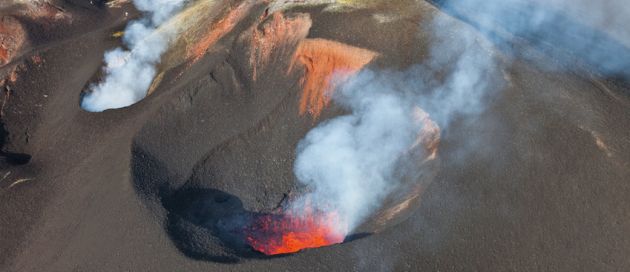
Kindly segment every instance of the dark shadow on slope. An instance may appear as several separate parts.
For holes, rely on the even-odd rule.
[[[7,166],[24,165],[29,163],[31,159],[31,155],[23,153],[17,153],[5,151],[4,147],[8,142],[9,133],[6,129],[3,123],[0,120],[0,166]]]

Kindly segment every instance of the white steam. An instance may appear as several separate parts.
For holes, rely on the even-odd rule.
[[[478,29],[492,37],[494,42],[504,49],[511,50],[518,55],[527,57],[528,52],[523,51],[521,47],[512,48],[516,36],[534,49],[545,52],[562,67],[542,67],[572,71],[577,60],[589,69],[604,75],[630,77],[630,29],[626,26],[630,25],[630,7],[627,0],[588,1],[584,0],[475,0],[465,1],[443,0],[433,0],[444,10],[475,25]]]
[[[472,121],[486,109],[487,100],[505,85],[501,70],[503,65],[509,64],[510,57],[499,58],[493,55],[497,51],[527,58],[532,49],[546,54],[561,65],[550,67],[548,63],[538,63],[543,68],[573,70],[569,63],[578,60],[594,70],[605,74],[630,76],[630,52],[617,35],[626,31],[619,26],[628,26],[628,7],[623,6],[613,12],[615,20],[627,20],[623,23],[614,20],[605,27],[600,6],[609,7],[598,2],[554,0],[553,5],[537,3],[542,1],[502,0],[481,0],[463,1],[433,0],[442,9],[470,23],[470,28],[441,13],[437,14],[429,30],[433,33],[430,57],[421,64],[402,72],[382,71],[375,72],[365,71],[351,79],[333,99],[336,103],[345,107],[351,114],[334,118],[321,124],[311,131],[299,145],[294,170],[299,182],[308,187],[310,192],[294,203],[293,209],[303,209],[305,204],[323,211],[336,211],[347,224],[350,232],[362,223],[381,206],[383,200],[402,183],[397,172],[419,171],[415,169],[401,169],[400,166],[413,168],[413,163],[405,163],[403,154],[410,147],[419,129],[410,116],[413,107],[418,106],[425,110],[442,129],[448,131],[450,124],[457,120]],[[574,15],[562,11],[572,5],[572,10],[591,11],[585,14],[591,20],[578,21]],[[528,48],[513,46],[516,39],[527,42]],[[578,3],[583,4],[579,8],[574,6]]]
[[[299,145],[294,171],[298,180],[311,191],[294,204],[293,209],[303,209],[305,204],[320,210],[338,213],[350,232],[356,228],[374,212],[379,209],[383,200],[401,185],[401,172],[412,172],[418,169],[406,169],[402,167],[417,167],[418,163],[402,161],[419,135],[423,125],[412,117],[413,109],[418,106],[428,111],[433,119],[444,127],[459,115],[473,116],[484,111],[483,99],[487,93],[494,67],[492,57],[485,48],[483,39],[470,29],[443,17],[435,20],[437,30],[447,28],[449,32],[437,35],[432,55],[426,63],[401,72],[389,71],[363,71],[354,77],[337,92],[334,101],[349,110],[351,114],[334,118],[321,124],[307,134]],[[434,79],[442,71],[449,65],[447,78],[439,83]]]
[[[302,199],[314,204],[321,209],[326,205],[337,211],[350,228],[357,226],[362,218],[366,217],[390,191],[397,159],[403,153],[412,145],[420,128],[415,125],[412,119],[410,104],[397,94],[385,88],[365,88],[348,87],[343,89],[341,101],[352,111],[351,115],[335,118],[322,124],[310,132],[300,144],[295,167],[297,178],[304,184],[313,188],[313,193]]]
[[[104,69],[105,79],[96,85],[91,85],[88,92],[84,95],[81,104],[82,108],[88,111],[96,112],[129,106],[144,98],[156,74],[156,66],[159,62],[162,55],[168,48],[171,39],[177,32],[173,29],[162,29],[156,31],[158,27],[165,22],[183,7],[187,0],[134,0],[135,7],[144,14],[143,18],[130,22],[126,28],[123,41],[127,49],[117,48],[105,54],[104,59],[106,65]]]

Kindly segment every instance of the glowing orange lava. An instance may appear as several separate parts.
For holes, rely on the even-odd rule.
[[[235,8],[230,10],[228,14],[212,25],[204,37],[190,49],[188,53],[189,57],[195,62],[202,58],[208,50],[211,47],[234,28],[248,13],[255,3],[254,1],[245,1]]]
[[[341,243],[344,241],[346,234],[345,227],[337,213],[327,213],[307,211],[300,215],[289,213],[270,214],[260,215],[254,218],[253,222],[247,229],[247,241],[254,249],[267,255],[276,255],[281,254],[294,253],[304,249],[321,247]]]
[[[335,89],[337,85],[356,73],[375,58],[378,54],[372,51],[347,45],[339,42],[322,39],[306,39],[301,42],[294,56],[289,72],[292,70],[295,65],[300,64],[304,67],[305,73],[302,81],[303,87],[303,91],[300,102],[299,109],[301,115],[308,112],[315,118],[319,117],[323,109],[330,103],[331,93]]]

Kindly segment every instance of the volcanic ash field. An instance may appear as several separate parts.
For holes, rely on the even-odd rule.
[[[0,3],[0,250],[0,270],[5,271],[585,271],[622,271],[630,269],[630,202],[630,31],[630,10],[624,0],[588,1],[551,0],[394,1],[186,0],[7,0]]]

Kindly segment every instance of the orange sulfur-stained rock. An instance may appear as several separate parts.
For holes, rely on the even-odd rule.
[[[215,23],[212,23],[205,35],[188,50],[188,57],[195,62],[202,58],[208,50],[227,34],[232,31],[237,24],[247,15],[256,2],[254,1],[243,1],[241,4],[229,10],[225,16]]]
[[[45,0],[40,1],[15,1],[7,3],[8,7],[14,7],[5,15],[0,17],[0,67],[14,60],[17,56],[27,45],[27,37],[26,28],[17,18],[25,17],[44,27],[48,27],[55,23],[60,22],[68,23],[72,21],[72,16],[60,7]]]
[[[422,196],[428,185],[436,174],[435,169],[435,165],[439,163],[438,156],[438,150],[440,142],[441,131],[437,123],[430,118],[429,114],[419,107],[414,107],[412,113],[414,123],[420,127],[416,137],[416,140],[408,149],[404,157],[406,162],[410,162],[411,171],[407,170],[403,167],[399,172],[404,173],[401,177],[402,182],[397,190],[392,193],[384,203],[383,208],[373,216],[373,231],[379,232],[405,218],[418,207]]]
[[[8,79],[8,80],[10,83],[14,83],[17,82],[18,76],[18,72],[17,67],[13,69],[12,70],[9,74]]]
[[[323,110],[330,102],[330,95],[337,85],[360,70],[376,57],[378,53],[368,50],[325,39],[307,39],[313,21],[307,13],[298,13],[286,16],[280,11],[269,15],[265,12],[259,20],[263,23],[254,25],[247,36],[250,40],[249,53],[249,63],[252,70],[252,77],[255,82],[263,70],[269,67],[277,67],[270,62],[277,60],[282,60],[290,57],[289,74],[299,67],[303,67],[303,73],[301,81],[303,88],[299,106],[300,115],[310,114],[314,119],[318,118]]]
[[[428,113],[427,113],[419,107],[415,107],[413,113],[414,121],[423,126],[419,133],[417,138],[411,149],[421,148],[424,150],[424,154],[426,154],[426,160],[431,160],[435,158],[437,154],[438,148],[440,142],[441,132],[439,127],[430,117]]]
[[[295,66],[300,65],[305,69],[303,79],[302,77],[303,91],[300,101],[299,111],[302,115],[308,113],[315,119],[319,117],[323,109],[330,103],[331,93],[337,85],[356,73],[378,56],[377,53],[369,50],[351,46],[339,42],[322,39],[305,39],[299,45],[295,53],[289,72],[293,70]]]
[[[20,23],[14,18],[10,16],[0,17],[0,66],[4,65],[12,61],[15,56],[22,47],[25,42],[25,37],[26,37],[24,29]]]
[[[290,18],[286,18],[282,12],[276,12],[260,27],[254,26],[251,33],[250,60],[250,65],[253,70],[253,80],[257,80],[258,70],[267,66],[272,58],[287,54],[289,57],[299,42],[306,38],[312,25],[312,21],[309,15],[304,13],[299,13],[294,15]],[[261,20],[265,19],[264,14]]]

